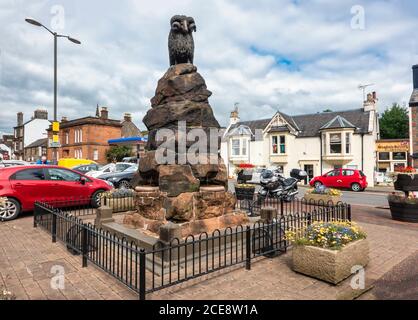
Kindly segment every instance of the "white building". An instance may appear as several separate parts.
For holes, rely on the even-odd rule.
[[[375,93],[368,95],[362,109],[291,116],[278,111],[272,118],[250,121],[240,121],[237,108],[231,114],[230,123],[226,130],[221,145],[221,154],[227,166],[229,176],[233,176],[236,166],[242,163],[249,163],[259,167],[277,167],[281,168],[285,176],[289,176],[291,168],[299,168],[307,171],[309,178],[324,174],[333,169],[342,167],[362,170],[368,178],[369,187],[374,185],[374,174],[376,163],[376,149],[375,145],[379,135],[378,117],[376,107],[377,98]]]
[[[24,149],[31,144],[37,140],[47,138],[47,130],[52,123],[48,120],[48,112],[43,109],[36,109],[33,116],[29,121],[23,122],[23,113],[21,112],[17,113],[17,125],[14,129],[14,159],[24,160]]]

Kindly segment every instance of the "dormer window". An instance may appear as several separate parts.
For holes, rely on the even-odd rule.
[[[284,135],[277,136],[275,135],[273,136],[272,137],[272,145],[271,143],[272,149],[272,154],[286,154],[286,136]]]

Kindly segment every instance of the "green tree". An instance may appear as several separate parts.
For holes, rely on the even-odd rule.
[[[392,107],[385,110],[381,117],[379,121],[381,138],[384,139],[400,139],[409,137],[409,121],[408,108],[402,107],[397,103],[393,103]]]
[[[132,151],[131,147],[127,146],[112,146],[111,148],[107,150],[106,155],[106,157],[109,162],[113,162],[114,161],[118,162],[122,161],[123,158],[132,156]]]

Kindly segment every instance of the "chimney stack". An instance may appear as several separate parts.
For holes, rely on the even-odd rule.
[[[240,120],[239,115],[238,106],[236,103],[235,109],[231,112],[230,117],[230,125],[232,125],[237,124]]]
[[[367,97],[363,104],[364,110],[365,112],[372,111],[376,111],[377,107],[377,101],[378,101],[376,92],[375,91],[367,94]]]
[[[132,117],[131,113],[124,113],[124,121],[130,122],[132,121]]]
[[[107,107],[102,107],[101,109],[101,113],[100,111],[101,115],[100,118],[104,120],[107,120],[108,118],[108,111]]]
[[[38,109],[34,111],[34,117],[32,118],[36,119],[39,119],[48,120],[48,114],[47,110],[43,109]]]
[[[69,119],[65,116],[62,116],[61,122],[67,122],[68,120]]]
[[[22,112],[18,112],[17,115],[17,126],[19,126],[23,125],[23,114]]]
[[[413,87],[414,89],[418,89],[418,64],[412,67],[413,71]]]

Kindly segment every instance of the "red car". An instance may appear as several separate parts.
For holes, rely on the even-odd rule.
[[[323,185],[327,187],[340,188],[347,188],[352,190],[356,192],[365,190],[368,186],[367,179],[365,175],[361,170],[347,169],[335,169],[321,176],[314,177],[310,182],[310,186],[317,187]]]
[[[34,210],[34,202],[38,200],[49,201],[54,201],[67,200],[72,197],[76,197],[82,199],[92,199],[91,204],[97,206],[100,194],[104,192],[112,189],[112,185],[105,181],[85,176],[72,170],[63,167],[44,165],[40,166],[21,166],[9,167],[0,169],[0,197],[7,197],[6,203],[0,206],[0,220],[10,220],[14,219],[22,212]]]

